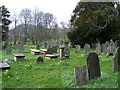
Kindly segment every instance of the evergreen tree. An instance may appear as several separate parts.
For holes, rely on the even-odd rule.
[[[0,7],[0,22],[1,24],[0,25],[2,37],[2,41],[6,41],[8,39],[9,25],[11,22],[8,18],[10,17],[10,13],[5,6],[1,6],[3,7]]]
[[[120,39],[120,37],[118,35],[120,34],[120,30],[119,27],[120,27],[119,23],[120,13],[119,8],[120,10],[119,4],[116,4],[119,6],[116,8],[114,7],[114,3],[110,2],[79,2],[73,12],[73,14],[70,21],[73,28],[73,30],[70,30],[72,31],[68,33],[68,37],[73,44],[80,44],[84,45],[86,43],[90,43],[88,44],[95,43],[97,41],[101,41],[99,42],[103,43],[107,40],[114,39]]]

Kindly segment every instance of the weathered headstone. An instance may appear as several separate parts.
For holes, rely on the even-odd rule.
[[[100,69],[99,59],[97,54],[95,53],[90,53],[87,58],[87,62],[88,72],[89,80],[95,79],[101,76]]]
[[[75,67],[74,70],[75,83],[78,85],[82,85],[86,83],[87,81],[87,75],[86,66],[83,66],[79,67]]]
[[[89,55],[90,51],[90,45],[89,44],[85,44],[84,47],[84,55],[87,56]]]
[[[70,52],[69,48],[65,48],[64,50],[65,54],[65,57],[68,58],[69,58],[70,54]]]
[[[19,49],[18,53],[23,53],[24,51],[24,45],[22,43],[20,46],[19,44]]]
[[[107,54],[108,50],[109,43],[110,42],[106,41],[105,46],[105,52],[103,53]]]
[[[97,54],[101,54],[101,47],[100,43],[97,43],[96,46],[96,52]]]
[[[45,41],[44,46],[45,49],[47,47],[47,43]]]
[[[120,47],[118,47],[116,51],[114,58],[113,56],[113,60],[112,71],[115,72],[120,72]]]
[[[24,60],[25,55],[21,54],[13,54],[14,56],[14,60],[16,61],[20,61]]]
[[[5,59],[4,58],[3,63],[9,63],[12,62],[8,59]]]
[[[40,55],[36,60],[36,64],[40,64],[43,63],[43,59]]]
[[[0,70],[6,70],[10,69],[10,66],[6,63],[0,63]]]
[[[60,48],[60,57],[61,61],[63,59],[65,59],[65,54],[64,50],[65,52],[64,48],[66,47],[63,46],[58,47]]]
[[[120,40],[116,40],[115,42],[115,46],[118,47],[120,47]]]
[[[75,52],[76,53],[80,53],[81,46],[80,45],[76,45]]]
[[[8,47],[6,47],[6,54],[11,54],[11,49],[8,45]]]
[[[36,49],[39,50],[40,49],[40,45],[36,45]]]
[[[55,55],[50,54],[46,54],[44,57],[47,59],[52,59],[60,57],[59,56],[59,54]]]
[[[103,51],[101,52],[105,52],[105,44],[102,44],[101,50]]]

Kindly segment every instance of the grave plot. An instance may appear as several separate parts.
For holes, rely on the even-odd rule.
[[[10,66],[6,63],[0,63],[0,70],[6,70],[10,69]]]
[[[46,54],[44,57],[47,59],[52,59],[60,57],[59,56],[59,54],[54,55],[50,54]]]
[[[34,55],[40,55],[40,51],[35,49],[31,49],[31,54]]]
[[[40,54],[52,54],[51,50],[47,49],[41,49],[40,52]]]
[[[20,61],[24,60],[25,55],[21,54],[13,54],[14,56],[14,60],[16,61]]]

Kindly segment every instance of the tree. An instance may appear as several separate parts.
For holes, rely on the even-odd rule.
[[[73,12],[73,14],[70,21],[71,21],[72,28],[71,32],[68,33],[68,36],[70,40],[73,44],[80,44],[84,45],[86,43],[90,43],[90,44],[95,42],[97,41],[101,41],[99,42],[103,43],[107,40],[110,40],[111,38],[115,40],[115,39],[119,39],[116,36],[118,35],[114,32],[120,33],[120,29],[118,32],[118,28],[116,28],[119,27],[118,23],[116,26],[116,22],[117,23],[119,22],[118,17],[119,19],[119,9],[114,7],[114,3],[110,2],[79,2]],[[119,7],[119,4],[118,5]]]
[[[10,13],[5,6],[1,6],[3,7],[0,7],[0,21],[1,19],[0,24],[1,22],[0,27],[1,28],[0,31],[2,28],[2,32],[1,30],[2,34],[1,32],[2,36],[2,41],[6,41],[8,39],[9,25],[11,22],[8,18],[10,17]]]
[[[25,35],[24,40],[24,44],[26,44],[27,40],[28,36],[29,38],[28,32],[28,28],[27,27],[30,22],[32,17],[31,16],[31,10],[28,8],[24,8],[26,9],[22,9],[20,13],[21,18],[23,22],[25,30],[24,28],[24,32]]]

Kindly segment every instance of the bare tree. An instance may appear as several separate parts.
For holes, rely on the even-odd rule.
[[[24,43],[25,45],[27,41],[27,37],[29,37],[28,32],[27,28],[28,30],[28,26],[30,22],[32,17],[31,14],[31,10],[28,8],[24,8],[26,9],[22,9],[20,13],[21,19],[24,25],[24,29],[25,27],[24,32],[25,36],[24,37]]]

